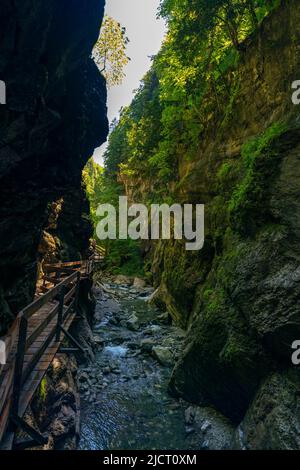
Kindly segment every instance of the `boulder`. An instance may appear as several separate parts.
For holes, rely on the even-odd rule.
[[[132,279],[130,277],[123,275],[118,275],[113,278],[114,285],[115,284],[120,285],[124,285],[128,286],[132,285]]]
[[[151,352],[153,347],[155,346],[156,342],[154,339],[150,338],[145,338],[141,340],[140,347],[143,352]]]
[[[94,337],[93,338],[96,345],[100,345],[100,346],[104,344],[105,340],[98,335],[94,335]]]
[[[191,448],[197,448],[203,450],[219,450],[232,449],[233,443],[234,428],[230,422],[214,409],[207,407],[201,407],[193,405],[185,410],[185,420],[187,437],[188,443]]]
[[[154,358],[158,360],[158,362],[164,366],[168,367],[173,365],[174,363],[174,358],[171,349],[164,347],[158,346],[156,346],[152,348],[152,354]]]
[[[139,322],[137,316],[134,314],[132,314],[129,318],[126,323],[126,326],[129,330],[136,331],[139,329]]]
[[[136,277],[134,280],[133,287],[136,289],[144,289],[146,286],[146,281],[144,279]]]
[[[299,371],[294,368],[284,372],[277,372],[270,375],[261,385],[251,405],[248,410],[244,419],[237,429],[235,436],[235,444],[238,449],[273,450],[295,450],[300,448],[300,382]]]
[[[187,425],[191,425],[193,424],[195,419],[196,411],[195,407],[191,406],[185,410],[185,422]]]

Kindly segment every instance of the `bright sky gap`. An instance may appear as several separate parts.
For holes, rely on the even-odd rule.
[[[150,57],[157,54],[161,46],[166,30],[165,24],[162,19],[157,19],[157,12],[160,2],[159,0],[107,0],[105,13],[120,22],[122,26],[126,27],[126,32],[130,42],[127,47],[127,53],[131,60],[125,70],[126,76],[122,85],[113,87],[108,92],[108,116],[110,122],[118,116],[120,108],[129,105],[133,98],[134,92],[139,86],[140,81],[151,66],[151,61]],[[106,143],[99,148],[95,150],[93,157],[96,163],[103,164],[103,154],[107,145]]]

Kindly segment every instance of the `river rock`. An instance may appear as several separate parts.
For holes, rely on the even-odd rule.
[[[165,347],[157,346],[156,346],[152,348],[152,354],[158,361],[158,362],[164,366],[172,366],[174,363],[174,358],[172,353],[170,349]]]
[[[220,450],[231,449],[233,444],[234,428],[232,424],[222,414],[211,408],[195,406],[191,406],[185,410],[185,421],[187,427],[192,427],[196,432],[186,437],[187,438],[192,448],[215,450]]]
[[[211,423],[207,420],[205,420],[203,424],[202,424],[200,429],[203,434],[207,432],[211,427]]]
[[[139,328],[139,322],[137,316],[134,314],[132,314],[129,318],[126,323],[126,327],[131,330],[133,331],[137,331]]]
[[[95,344],[100,346],[104,344],[104,339],[102,338],[98,335],[94,335],[94,340]]]
[[[190,425],[194,423],[195,419],[196,411],[194,407],[192,405],[185,410],[185,423],[188,425]]]
[[[140,343],[140,347],[143,352],[151,352],[153,347],[155,346],[156,342],[154,339],[150,338],[143,338]]]
[[[110,318],[108,322],[110,322],[108,323],[114,326],[117,326],[119,323],[119,319],[116,317],[114,316]]]
[[[132,285],[132,279],[130,277],[123,275],[118,275],[113,278],[114,285],[115,284],[120,285],[124,285],[128,286]]]
[[[163,313],[158,316],[157,319],[160,323],[167,324],[169,324],[171,320],[169,313],[167,311]]]
[[[191,434],[195,433],[195,428],[194,428],[191,426],[187,426],[186,425],[185,430],[187,436]]]
[[[158,325],[151,325],[145,329],[144,332],[147,335],[154,335],[160,331],[161,329],[162,328]]]
[[[136,277],[134,280],[133,287],[136,289],[144,289],[146,286],[146,281],[144,279]]]
[[[77,379],[78,383],[82,383],[90,381],[89,380],[89,374],[85,371],[80,371],[78,374]]]

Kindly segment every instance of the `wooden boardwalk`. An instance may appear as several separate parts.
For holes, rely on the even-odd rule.
[[[75,347],[84,351],[80,345],[69,333],[69,329],[78,312],[78,300],[80,280],[91,275],[93,268],[93,258],[87,261],[67,263],[61,263],[43,266],[45,274],[42,282],[38,287],[38,294],[33,302],[20,312],[6,336],[0,339],[5,342],[6,356],[6,365],[0,365],[0,449],[23,448],[46,443],[46,438],[29,426],[23,419],[25,413],[37,389],[59,349],[64,338],[68,337]],[[15,441],[15,434],[18,429],[22,429],[30,436],[30,440],[19,443]]]

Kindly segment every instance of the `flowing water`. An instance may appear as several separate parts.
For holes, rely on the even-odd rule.
[[[98,296],[96,314],[97,322],[94,328],[94,334],[99,346],[94,363],[88,367],[80,369],[78,375],[82,406],[80,450],[93,450],[144,449],[151,450],[194,449],[215,447],[226,448],[228,439],[226,424],[218,421],[211,410],[203,409],[197,427],[191,425],[195,419],[195,412],[189,404],[172,398],[168,393],[168,385],[173,365],[178,356],[184,340],[184,332],[178,328],[168,324],[168,318],[147,304],[147,291],[141,297],[139,292],[131,288],[107,285],[106,293]],[[211,430],[211,419],[216,420],[217,426]],[[210,432],[214,443],[212,447],[207,437]],[[156,356],[154,351],[157,346],[161,348]]]

